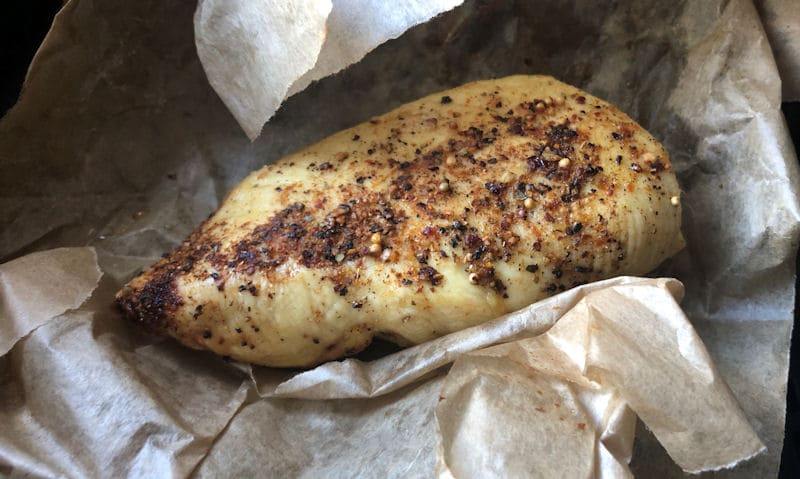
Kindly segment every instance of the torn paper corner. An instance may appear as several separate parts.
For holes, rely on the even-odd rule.
[[[47,322],[69,310],[77,308],[87,300],[95,289],[102,275],[94,248],[85,247],[81,248],[61,248],[30,254],[0,265],[0,355],[6,354],[16,342]]]
[[[258,137],[263,126],[279,107],[292,83],[315,65],[326,34],[325,24],[332,7],[331,0],[293,0],[289,1],[269,0],[254,2],[243,0],[224,1],[212,0],[200,0],[194,16],[195,38],[197,52],[209,82],[249,137],[251,141]]]
[[[338,0],[332,5],[331,0],[291,1],[266,0],[262,2],[206,0],[199,0],[194,19],[196,48],[209,82],[252,141],[259,136],[264,124],[270,119],[286,98],[305,89],[311,82],[332,74],[360,60],[371,50],[390,39],[397,38],[408,29],[461,4],[464,0],[409,1],[401,3],[372,0]]]
[[[631,458],[634,430],[631,410],[647,425],[681,469],[694,473],[728,468],[752,457],[765,449],[715,367],[704,346],[676,301],[682,290],[669,282],[655,281],[633,285],[614,285],[591,292],[544,334],[470,353],[456,360],[445,381],[436,414],[439,438],[438,476],[471,477],[492,469],[501,462],[505,472],[522,471],[548,477],[632,477],[627,464]]]
[[[314,67],[294,82],[289,90],[288,96],[301,92],[312,82],[333,74],[360,60],[368,53],[386,41],[399,37],[408,29],[460,5],[464,0],[408,0],[401,3],[376,0],[336,0],[327,23],[327,34],[318,59]]]

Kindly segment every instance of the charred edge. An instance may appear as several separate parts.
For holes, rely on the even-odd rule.
[[[169,319],[184,302],[178,293],[176,279],[181,276],[193,274],[195,264],[203,258],[216,255],[219,245],[211,240],[214,227],[209,227],[207,219],[201,223],[186,240],[145,272],[148,278],[142,287],[134,288],[126,285],[115,297],[115,304],[125,318],[142,325],[150,334],[165,334],[172,327]],[[194,314],[202,314],[201,309]]]
[[[152,334],[164,334],[169,326],[168,318],[184,303],[177,291],[176,281],[177,270],[163,270],[154,278],[146,282],[142,288],[137,290],[125,288],[116,295],[115,302],[118,308],[126,318],[142,325],[146,331]]]

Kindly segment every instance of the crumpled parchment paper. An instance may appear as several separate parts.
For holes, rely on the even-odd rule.
[[[0,431],[0,471],[51,476],[94,476],[110,470],[116,475],[217,475],[269,470],[308,478],[334,469],[344,476],[431,476],[436,460],[435,411],[450,400],[437,400],[448,368],[436,366],[436,351],[423,381],[403,380],[355,376],[363,367],[378,373],[390,356],[359,366],[354,359],[302,374],[239,365],[144,336],[134,326],[119,321],[109,303],[116,287],[182,239],[217,206],[224,194],[251,170],[336,131],[428,93],[476,79],[519,73],[548,73],[619,105],[666,144],[683,188],[687,249],[657,273],[677,277],[687,285],[683,308],[767,451],[718,477],[775,477],[782,443],[787,362],[794,296],[793,279],[798,230],[797,165],[779,108],[781,79],[757,9],[747,0],[723,2],[689,1],[674,6],[658,2],[594,3],[472,1],[415,28],[369,53],[358,63],[288,98],[252,144],[213,88],[198,57],[194,5],[183,2],[144,0],[140,2],[72,0],[63,8],[30,68],[21,100],[0,124],[0,259],[9,260],[49,248],[92,245],[104,277],[86,304],[54,318],[35,318],[33,330],[0,359],[0,410],[8,427]],[[682,473],[650,431],[639,424],[630,469],[639,476],[679,477]],[[608,459],[628,457],[629,412],[613,408],[620,442],[606,447]],[[295,391],[319,395],[327,373],[327,383],[355,397],[386,393],[373,399],[295,399]],[[539,333],[560,313],[526,320]],[[42,277],[42,287],[52,290],[63,286]],[[469,340],[478,348],[491,344],[477,336]],[[262,398],[247,387],[254,378]],[[334,1],[328,22],[337,16]]]
[[[0,356],[5,355],[15,343],[40,326],[69,310],[78,308],[96,287],[101,275],[96,263],[96,254],[92,249],[60,248],[45,252],[35,253],[4,264],[0,265],[0,350]],[[58,287],[43,288],[42,281],[45,277]]]
[[[195,32],[198,54],[210,82],[251,140],[257,138],[264,124],[276,111],[285,98],[306,88],[311,82],[332,74],[357,61],[374,48],[389,39],[395,38],[411,27],[460,4],[463,0],[411,1],[398,2],[389,6],[381,0],[302,0],[238,1],[199,0],[195,16]]]
[[[774,54],[775,59],[782,82],[782,91],[783,101],[800,101],[800,5],[794,0],[758,0],[756,4],[764,25],[765,30]]]
[[[635,282],[614,282],[587,294],[544,334],[476,351],[458,358],[447,376],[436,412],[440,433],[439,475],[446,477],[628,477],[635,421],[629,407],[656,436],[675,462],[690,474],[729,467],[764,450],[719,374],[703,345],[676,302],[683,292],[679,282]]]

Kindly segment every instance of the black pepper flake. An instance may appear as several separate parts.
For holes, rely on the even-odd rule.
[[[657,160],[655,161],[648,162],[648,163],[650,167],[650,173],[657,173],[666,169],[665,165],[660,161]]]
[[[313,338],[312,340],[314,344],[319,344],[320,342],[321,341],[317,338]]]
[[[593,268],[589,266],[575,266],[574,271],[580,273],[589,273],[593,271]]]
[[[553,276],[558,279],[559,279],[562,277],[563,273],[563,271],[559,268],[555,268],[552,272]]]
[[[370,155],[372,155],[374,153],[374,149],[371,148],[367,150],[367,154]]]
[[[556,125],[551,128],[546,132],[546,136],[552,141],[557,142],[565,142],[569,141],[578,136],[577,131],[571,129],[565,125]]]
[[[363,304],[363,303],[357,301],[353,301],[351,304],[353,308],[358,309],[362,308]]]
[[[213,271],[210,275],[212,279],[216,280],[220,279],[220,275],[218,273],[214,272]]]
[[[356,141],[360,139],[360,136],[357,134],[356,134],[352,137],[352,141]]]
[[[517,135],[524,135],[523,122],[522,118],[516,117],[510,127],[506,130],[510,133]]]
[[[235,328],[236,333],[242,333],[242,329],[237,327],[238,328]]]
[[[566,203],[570,203],[574,201],[577,197],[576,195],[572,193],[567,193],[569,194],[562,194],[560,198],[562,202]]]
[[[441,104],[448,104],[452,102],[452,98],[448,96],[442,96],[441,99]]]
[[[616,162],[619,166],[621,164],[622,160],[623,159],[621,155],[618,155],[616,158]]]
[[[488,182],[484,185],[487,190],[489,190],[492,194],[497,195],[501,194],[503,192],[507,185],[503,183],[493,182]]]
[[[623,135],[616,132],[612,132],[611,136],[616,140],[620,140],[623,139]]]
[[[576,223],[566,229],[565,232],[568,235],[573,235],[581,231],[583,226],[581,223]]]
[[[204,339],[208,339],[212,337],[212,334],[210,330],[207,329],[203,331],[203,337]]]
[[[551,293],[555,292],[558,288],[556,284],[552,283],[546,287],[547,292]]]
[[[590,177],[597,175],[599,172],[603,171],[603,170],[602,166],[600,166],[588,165],[585,170],[585,174]]]
[[[539,266],[536,264],[530,264],[532,265],[527,265],[525,269],[526,269],[527,272],[534,273],[538,271],[539,270]]]
[[[418,276],[420,280],[426,280],[430,282],[434,286],[438,285],[441,281],[443,277],[437,270],[429,266],[424,266],[419,269]]]
[[[407,286],[413,284],[413,282],[411,279],[403,278],[401,281],[402,284]]]
[[[641,172],[642,170],[641,166],[636,163],[632,163],[630,167],[630,169],[636,172]]]

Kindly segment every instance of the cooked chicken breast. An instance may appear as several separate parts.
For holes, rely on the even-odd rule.
[[[124,287],[115,299],[126,315],[154,332],[172,336],[185,345],[252,363],[273,366],[308,366],[358,353],[377,336],[408,346],[492,319],[574,286],[617,275],[646,273],[681,248],[679,189],[665,149],[653,137],[618,109],[580,90],[544,76],[515,76],[502,79],[475,82],[426,97],[340,133],[251,174],[230,193],[220,208],[171,253]]]

